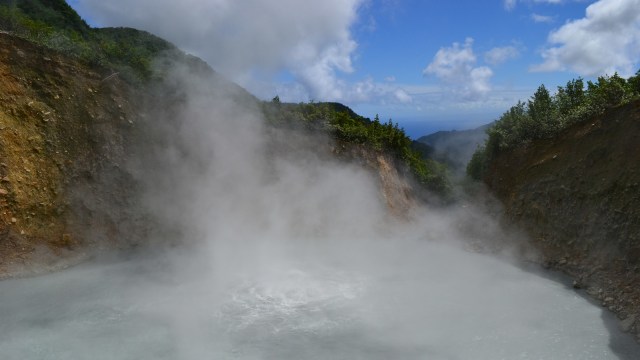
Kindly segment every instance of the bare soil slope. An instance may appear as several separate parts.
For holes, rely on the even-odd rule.
[[[130,219],[124,214],[116,218],[109,208],[127,200],[127,193],[110,193],[112,189],[129,189],[121,183],[128,181],[126,173],[120,170],[125,154],[125,135],[137,120],[138,114],[129,100],[137,96],[133,89],[108,70],[89,66],[5,33],[0,33],[0,237],[0,277],[7,272],[37,271],[64,265],[72,257],[82,257],[89,238],[84,235],[90,230],[99,233],[98,228],[111,228],[112,240],[120,236]]]

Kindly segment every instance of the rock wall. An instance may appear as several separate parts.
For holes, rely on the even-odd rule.
[[[491,164],[486,183],[505,205],[507,216],[529,232],[536,247],[542,250],[547,265],[565,272],[573,277],[577,288],[582,288],[621,318],[624,329],[638,334],[640,330],[640,100],[609,111],[603,115],[571,127],[553,139],[534,142],[512,152],[503,154]]]
[[[89,240],[101,241],[85,235],[89,232],[122,234],[130,219],[126,214],[107,210],[113,207],[124,208],[123,203],[130,199],[124,189],[132,189],[124,185],[128,180],[126,172],[121,170],[126,154],[126,136],[140,116],[130,100],[137,97],[136,91],[106,69],[85,64],[4,33],[0,33],[0,180],[0,274],[38,271],[63,266],[72,258],[82,258]]]
[[[416,186],[412,184],[411,177],[408,173],[408,169],[403,169],[401,164],[390,155],[380,151],[376,151],[363,146],[355,146],[338,144],[334,146],[333,151],[337,156],[347,159],[349,161],[356,161],[362,166],[373,172],[379,182],[380,194],[391,215],[397,218],[406,219],[411,215],[411,211],[416,209],[418,199],[418,195],[415,190]]]

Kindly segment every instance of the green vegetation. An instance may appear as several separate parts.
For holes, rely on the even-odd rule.
[[[527,103],[519,102],[502,115],[487,131],[489,136],[484,146],[478,149],[467,166],[467,174],[474,179],[479,180],[483,178],[490,162],[500,154],[528,144],[531,140],[550,138],[554,137],[561,131],[574,124],[604,113],[607,109],[626,104],[635,99],[640,98],[640,70],[635,75],[625,80],[616,73],[612,76],[604,76],[598,77],[596,82],[588,81],[585,89],[584,80],[580,78],[569,81],[565,87],[558,87],[556,94],[552,96],[544,85],[540,86]]]
[[[125,79],[131,82],[135,82],[147,80],[153,76],[152,65],[153,58],[162,53],[180,53],[176,47],[166,41],[146,32],[127,28],[110,28],[94,29],[88,26],[72,8],[63,0],[0,0],[0,30],[8,32],[44,46],[78,58],[91,64],[95,64],[111,69]]]
[[[383,124],[376,115],[373,120],[360,116],[344,105],[337,103],[303,103],[297,104],[281,103],[279,98],[275,97],[271,102],[263,104],[263,111],[269,123],[277,127],[284,127],[315,131],[325,131],[329,133],[339,142],[344,144],[366,146],[375,150],[391,154],[404,163],[413,174],[419,183],[430,190],[442,195],[449,195],[451,188],[445,166],[434,161],[423,157],[420,152],[412,148],[412,142],[398,125],[390,120]]]
[[[134,75],[142,79],[148,79],[153,76],[152,61],[156,56],[163,53],[168,56],[170,53],[177,54],[181,52],[170,43],[147,32],[129,28],[103,28],[101,29],[94,29],[94,34],[100,54],[100,61],[102,64],[110,67],[117,71],[127,73],[129,69],[133,69]]]

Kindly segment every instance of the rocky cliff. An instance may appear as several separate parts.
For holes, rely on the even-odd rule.
[[[3,32],[0,37],[0,173],[2,180],[0,187],[0,273],[19,272],[28,268],[36,270],[34,260],[41,269],[56,265],[60,257],[84,257],[81,249],[94,240],[84,235],[98,225],[105,230],[96,233],[112,234],[111,240],[119,239],[133,219],[124,213],[109,211],[110,207],[127,208],[126,204],[131,187],[124,185],[130,181],[121,163],[126,156],[126,138],[140,115],[134,104],[140,93],[104,68],[92,67]]]
[[[490,188],[505,204],[507,216],[527,230],[532,236],[534,245],[543,251],[545,264],[573,276],[575,288],[583,288],[604,306],[617,314],[622,321],[622,329],[638,334],[640,330],[640,100],[629,104],[608,110],[605,114],[573,125],[552,139],[536,140],[524,147],[501,154],[491,163],[485,180]]]

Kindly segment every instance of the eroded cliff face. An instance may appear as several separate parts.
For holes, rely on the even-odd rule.
[[[148,152],[162,150],[163,142],[171,142],[173,124],[159,122],[179,121],[178,113],[185,102],[184,83],[156,80],[144,85],[131,85],[109,69],[87,64],[4,33],[0,33],[0,278],[30,275],[59,269],[84,260],[102,250],[122,249],[126,251],[148,241],[169,227],[141,202],[141,193],[149,177],[162,176],[162,171],[173,171],[177,169],[153,169],[153,164],[143,164],[147,160],[158,160]],[[315,147],[317,134],[296,134],[300,139],[295,142],[275,128],[266,133],[274,143],[287,144],[283,151],[300,152],[302,147],[318,156],[328,156],[337,161],[354,162],[370,170],[379,183],[381,201],[387,204],[391,217],[406,217],[415,205],[414,192],[407,172],[400,169],[392,156],[360,146],[342,146],[323,135],[323,146]],[[241,88],[221,78],[199,59],[184,56],[177,60],[184,69],[183,75],[211,81],[214,85],[206,87],[213,97],[226,96],[257,112],[258,101]],[[159,72],[168,71],[176,58],[159,62]],[[159,137],[154,135],[159,127],[165,127]],[[134,168],[142,163],[146,169]]]
[[[380,195],[389,210],[391,215],[401,219],[409,219],[412,212],[418,204],[418,195],[416,191],[417,186],[412,183],[407,169],[403,169],[402,165],[390,155],[380,151],[373,151],[367,147],[342,145],[338,144],[333,147],[333,153],[342,158],[359,163],[360,165],[374,173],[379,182],[380,188]]]
[[[612,109],[603,115],[571,127],[553,139],[533,142],[525,147],[502,155],[492,163],[486,181],[489,186],[505,205],[507,216],[526,229],[532,236],[534,245],[542,251],[547,265],[562,270],[574,278],[576,287],[583,288],[606,307],[619,315],[624,329],[638,334],[640,330],[640,102],[637,101],[621,107]]]
[[[132,187],[123,185],[129,181],[127,173],[123,170],[123,162],[126,157],[126,137],[138,119],[139,113],[131,100],[137,98],[139,94],[107,69],[91,67],[2,32],[0,36],[0,185],[0,274],[46,270],[51,267],[61,266],[59,258],[80,258],[84,256],[83,248],[104,240],[86,236],[90,233],[112,235],[110,241],[121,239],[131,219],[126,212],[111,211],[113,207],[125,209]]]

